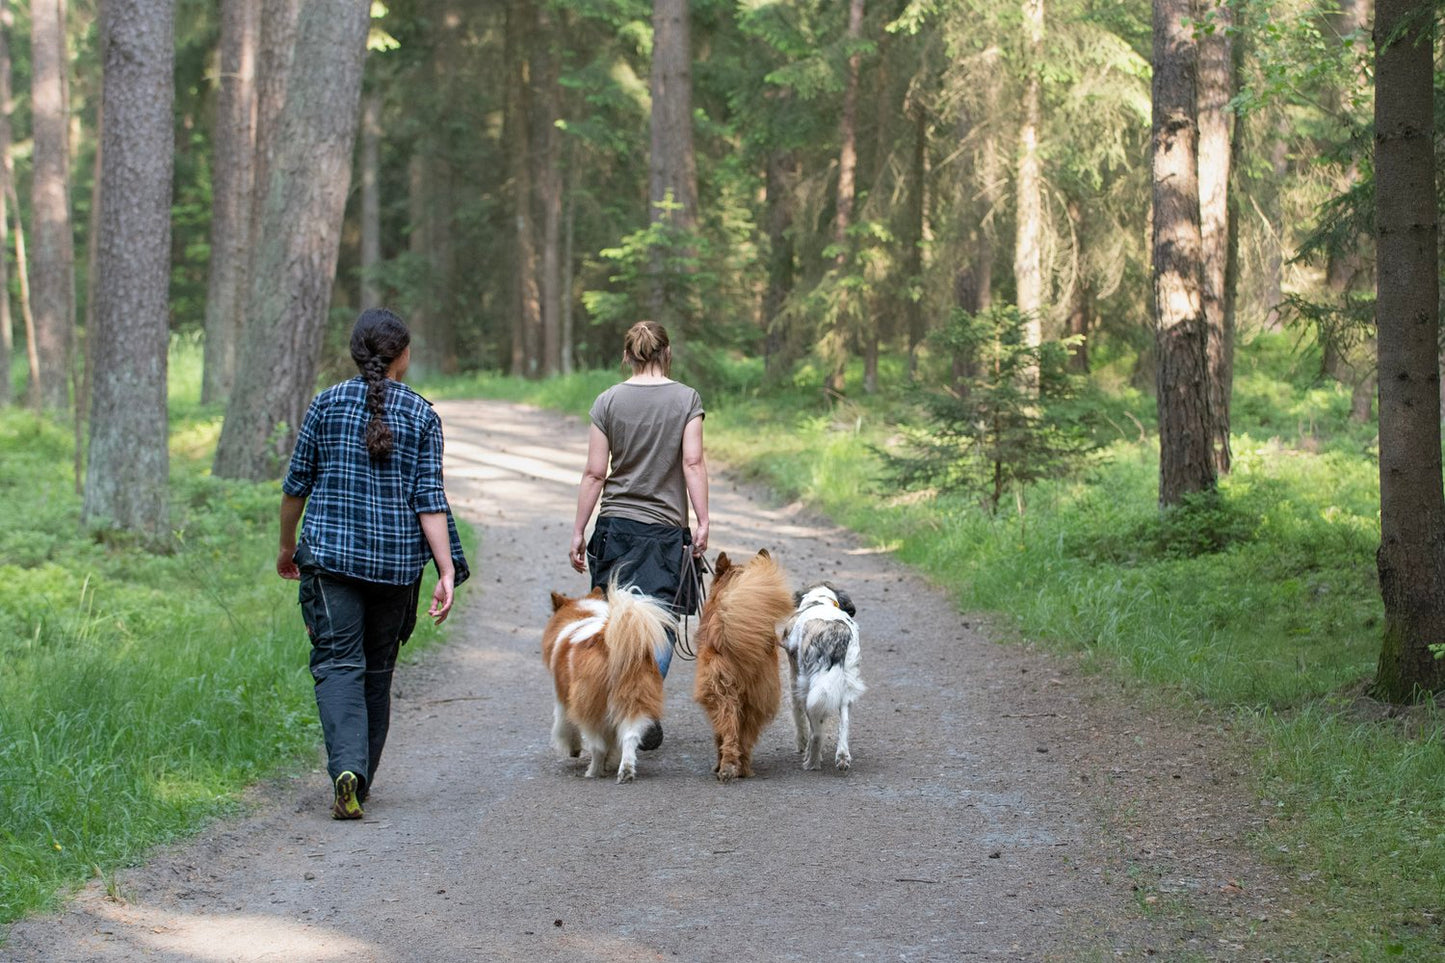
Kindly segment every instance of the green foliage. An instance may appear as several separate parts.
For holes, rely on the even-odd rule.
[[[898,451],[884,455],[896,482],[908,489],[932,486],[945,493],[962,492],[979,497],[990,512],[997,510],[1005,494],[1012,492],[1022,500],[1024,490],[1041,479],[1066,477],[1079,469],[1087,455],[1095,449],[1092,412],[1077,403],[1082,379],[1067,374],[1068,343],[1050,342],[1034,346],[1024,342],[1025,324],[1016,307],[1007,305],[975,315],[959,311],[933,341],[946,355],[964,359],[973,373],[960,379],[950,390],[924,393],[927,422],[900,427],[903,442]]]

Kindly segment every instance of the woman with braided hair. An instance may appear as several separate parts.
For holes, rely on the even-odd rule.
[[[422,574],[428,561],[434,561],[438,577],[427,614],[440,624],[452,608],[454,589],[469,573],[445,495],[442,476],[443,437],[440,420],[427,401],[400,381],[410,361],[409,332],[401,318],[384,308],[362,312],[351,334],[350,351],[360,375],[326,389],[312,400],[300,430],[283,486],[277,571],[282,578],[298,580],[301,610],[312,644],[310,663],[333,791],[332,817],[351,820],[363,816],[362,804],[372,786],[389,728],[391,679],[398,652],[415,627]]]

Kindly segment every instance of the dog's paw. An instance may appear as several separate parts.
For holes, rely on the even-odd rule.
[[[839,772],[844,773],[848,773],[851,768],[851,756],[846,754],[839,754],[836,759],[836,767]]]
[[[805,758],[802,767],[803,771],[808,771],[821,770],[821,763],[818,759],[812,758]]]
[[[636,767],[625,765],[619,768],[617,776],[617,783],[620,784],[634,782],[636,773],[634,768]]]
[[[736,767],[732,764],[720,765],[716,771],[716,777],[719,782],[724,783],[728,783],[734,780],[738,774]]]
[[[806,752],[808,747],[808,738],[799,735],[795,743],[795,750],[798,754],[802,754]]]

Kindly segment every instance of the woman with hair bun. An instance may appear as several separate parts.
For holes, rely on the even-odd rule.
[[[590,572],[592,587],[606,586],[613,577],[671,606],[677,615],[695,614],[697,604],[691,559],[707,550],[709,528],[708,481],[703,446],[704,407],[696,390],[670,378],[672,354],[666,329],[652,321],[639,321],[629,329],[624,339],[623,360],[631,369],[631,377],[601,393],[592,406],[587,460],[580,486],[569,560],[577,572]],[[640,749],[655,749],[663,739],[659,723],[644,737]],[[657,665],[665,678],[673,651],[672,641],[657,653]],[[585,539],[585,528],[600,497],[601,505],[591,538]],[[695,525],[687,527],[689,504]]]
[[[277,571],[282,578],[300,581],[299,600],[312,645],[310,663],[333,791],[332,816],[340,820],[361,818],[389,730],[391,681],[398,652],[415,627],[421,580],[427,561],[435,562],[438,578],[427,614],[440,624],[452,608],[454,589],[470,575],[442,485],[443,438],[440,420],[427,401],[400,381],[410,361],[409,332],[401,317],[383,308],[362,312],[351,334],[350,352],[360,374],[322,391],[312,400],[300,430],[283,486]]]

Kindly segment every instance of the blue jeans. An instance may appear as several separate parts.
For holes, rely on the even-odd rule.
[[[391,683],[398,652],[415,627],[420,583],[399,586],[370,582],[331,573],[314,564],[303,544],[297,548],[296,559],[301,575],[299,597],[302,613],[311,641],[310,669],[315,685],[315,695],[328,756],[328,772],[332,782],[343,772],[352,771],[361,781],[360,795],[364,798],[375,775],[389,731]]]

